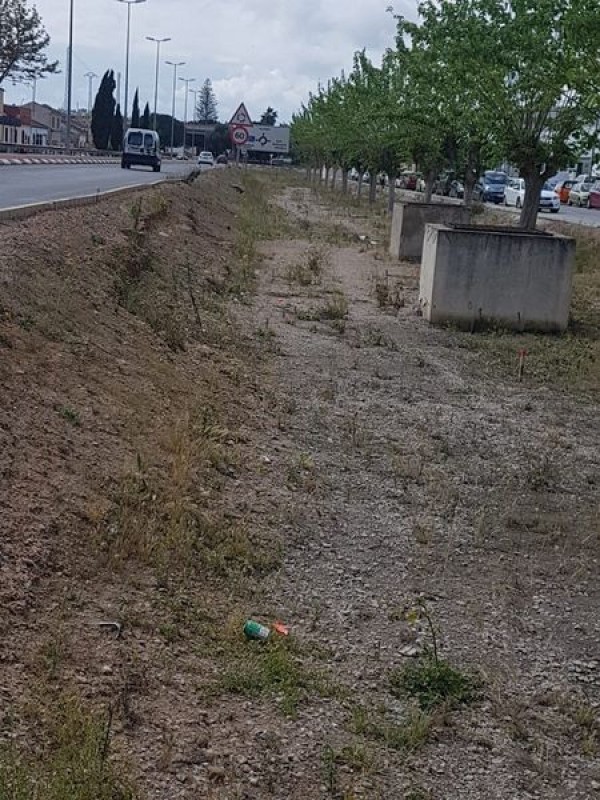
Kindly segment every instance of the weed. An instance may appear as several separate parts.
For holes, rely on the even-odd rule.
[[[68,406],[58,406],[57,410],[60,415],[72,425],[75,427],[80,427],[81,423],[79,412],[75,410]]]
[[[383,309],[390,306],[396,309],[401,308],[405,306],[405,299],[400,286],[390,287],[389,274],[386,270],[384,277],[376,276],[374,290],[375,295],[378,306]]]
[[[46,710],[44,732],[47,738],[41,754],[22,753],[14,746],[0,747],[0,798],[8,800],[30,800],[35,797],[49,800],[133,800],[135,794],[132,786],[120,769],[115,768],[108,757],[110,745],[112,716],[109,711],[107,720],[91,715],[83,706],[80,700],[73,696],[62,696]]]
[[[320,313],[320,318],[327,320],[343,320],[348,316],[349,306],[347,298],[342,291],[337,290],[333,293],[333,297],[329,299],[325,306]]]
[[[287,280],[291,283],[297,283],[302,286],[308,286],[320,283],[323,271],[328,259],[326,251],[313,245],[308,251],[304,262],[289,267],[287,274]]]
[[[429,712],[441,706],[452,708],[473,702],[477,698],[478,680],[456,669],[444,660],[436,659],[430,651],[426,651],[415,663],[411,663],[400,669],[393,671],[390,677],[390,683],[392,694],[397,697],[415,697],[422,711]]]
[[[433,724],[434,716],[417,707],[411,706],[400,721],[390,721],[384,709],[375,710],[368,710],[357,704],[352,711],[351,729],[355,733],[383,743],[391,749],[413,752],[419,749],[427,740]]]

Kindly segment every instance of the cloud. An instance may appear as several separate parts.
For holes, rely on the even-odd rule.
[[[336,3],[330,0],[177,0],[148,0],[132,7],[129,103],[138,85],[142,104],[153,99],[156,46],[144,36],[171,37],[161,48],[159,91],[159,110],[170,113],[172,92],[172,68],[165,65],[164,60],[186,61],[178,75],[197,79],[192,86],[198,88],[206,77],[210,77],[216,92],[221,119],[228,120],[239,103],[244,101],[256,119],[268,105],[278,109],[281,120],[288,120],[317,84],[351,67],[353,52],[364,47],[375,61],[393,43],[394,21],[386,12],[387,0],[348,0]],[[74,0],[73,107],[87,107],[88,82],[84,75],[91,71],[100,75],[109,67],[121,73],[121,98],[124,93],[124,70],[127,10],[124,4],[113,0]],[[61,61],[62,75],[38,82],[37,99],[58,106],[64,103],[66,51],[68,43],[68,0],[34,0],[51,38],[50,56]],[[7,102],[20,102],[29,98],[30,89],[6,82]],[[394,5],[398,12],[414,18],[416,11],[416,0],[402,0]],[[177,94],[177,115],[183,115],[183,89],[181,84]]]

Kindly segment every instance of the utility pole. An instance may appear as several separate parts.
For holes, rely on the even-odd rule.
[[[73,51],[73,27],[74,5],[74,0],[70,0],[69,31],[69,40],[68,63],[67,69],[68,73],[67,78],[67,116],[66,131],[67,147],[71,146],[70,136],[71,132],[71,116],[72,94],[72,73]]]
[[[183,149],[185,155],[186,143],[187,117],[187,110],[189,87],[189,83],[195,81],[195,78],[181,78],[179,79],[185,83],[185,99],[184,122],[184,126]]]
[[[93,79],[98,77],[98,75],[92,72],[89,72],[84,75],[88,80],[88,115],[91,120],[92,109],[93,83]]]
[[[157,115],[158,85],[159,77],[160,51],[160,45],[164,42],[170,41],[171,37],[158,38],[146,36],[146,39],[156,43],[156,59],[155,82],[154,109],[153,130],[156,131]]]
[[[131,5],[146,2],[146,0],[118,0],[118,2],[126,3],[128,8],[127,15],[126,51],[125,74],[124,105],[123,111],[124,129],[127,129],[128,111],[128,97],[129,75],[130,34],[131,12]]]
[[[174,140],[175,115],[176,101],[177,72],[177,68],[185,64],[187,62],[177,62],[165,61],[166,64],[173,66],[174,70],[173,81],[172,106],[171,138],[171,156],[173,156]]]

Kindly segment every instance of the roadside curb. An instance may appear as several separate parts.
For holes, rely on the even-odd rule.
[[[78,207],[88,206],[97,204],[103,199],[108,199],[115,196],[138,192],[161,185],[167,185],[173,183],[181,183],[193,181],[196,176],[193,170],[189,175],[168,177],[143,184],[116,188],[89,195],[30,204],[8,208],[0,209],[0,222],[25,219],[40,213]]]
[[[0,157],[0,166],[23,165],[45,164],[47,165],[84,164],[118,164],[120,159],[116,158],[70,157],[35,157],[24,156],[17,158],[10,158]]]

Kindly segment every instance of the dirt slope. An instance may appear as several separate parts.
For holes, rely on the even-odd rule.
[[[0,799],[20,800],[41,785],[41,800],[234,798],[497,799],[589,800],[598,789],[599,628],[597,354],[593,280],[576,299],[582,332],[562,340],[430,329],[416,313],[417,269],[387,259],[385,219],[266,175],[225,170],[187,186],[170,187],[86,209],[46,215],[2,227],[0,254],[0,638]],[[240,627],[248,617],[288,622],[293,635],[263,644],[244,641]],[[433,697],[432,625],[443,669],[443,698]],[[524,383],[516,382],[515,354],[524,342],[530,354]]]

